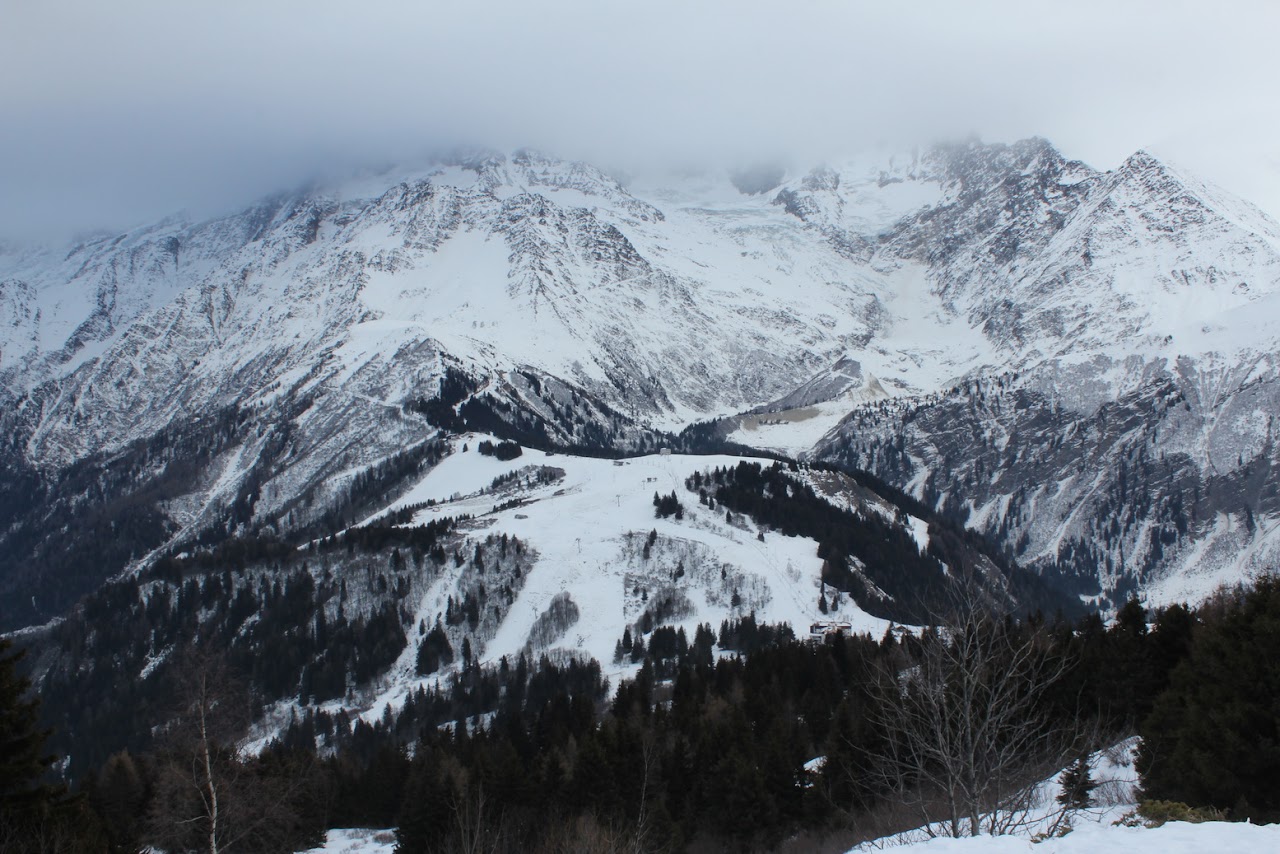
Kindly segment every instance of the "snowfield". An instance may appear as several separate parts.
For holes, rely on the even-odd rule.
[[[1280,849],[1280,825],[1260,826],[1242,823],[1220,822],[1191,823],[1171,822],[1156,828],[1112,826],[1109,820],[1095,821],[1079,821],[1073,830],[1065,836],[1036,843],[1026,838],[1009,836],[950,839],[940,838],[891,848],[895,851],[953,854],[1017,854],[1022,851],[1040,854],[1211,854],[1216,851],[1234,854],[1272,854]],[[883,850],[875,847],[862,847],[854,851]]]
[[[881,850],[951,854],[1019,854],[1024,851],[1039,854],[1223,854],[1272,854],[1280,849],[1280,825],[1257,825],[1223,822],[1190,823],[1171,822],[1157,828],[1114,827],[1107,821],[1080,822],[1067,836],[1034,843],[1025,838],[1008,836],[955,839],[937,839],[901,846],[863,847],[854,851]],[[395,850],[394,830],[336,829],[329,832],[325,845],[311,850],[308,854],[389,854]]]
[[[389,854],[396,849],[395,829],[345,828],[328,830],[326,841],[322,846],[308,850],[307,854]]]
[[[581,615],[551,649],[598,661],[612,682],[633,674],[639,665],[613,665],[614,650],[625,626],[640,619],[650,594],[675,586],[684,593],[693,611],[664,623],[683,628],[691,639],[699,622],[719,628],[721,621],[753,613],[762,622],[788,622],[801,637],[815,619],[849,622],[853,632],[882,636],[892,623],[862,612],[846,595],[836,609],[822,616],[818,609],[821,564],[815,540],[760,531],[752,521],[737,515],[728,523],[724,511],[704,507],[684,483],[694,472],[734,466],[745,460],[771,465],[773,460],[738,457],[660,454],[617,460],[550,454],[524,447],[520,457],[504,461],[477,452],[480,441],[498,441],[490,436],[475,434],[454,440],[454,452],[386,510],[392,511],[434,500],[407,524],[422,524],[433,518],[473,515],[472,539],[505,534],[516,537],[537,553],[537,560],[498,630],[479,656],[483,664],[516,657],[525,649],[535,622],[557,595],[568,593]],[[420,684],[433,685],[438,677],[418,678],[414,671],[416,644],[410,644],[384,680],[386,685],[365,714],[372,719],[389,703],[395,710]],[[434,625],[453,589],[447,574],[422,597],[414,621]],[[511,485],[488,491],[495,478],[514,474],[523,479],[542,466],[564,472],[555,482]],[[683,506],[683,518],[655,518],[653,495],[674,493]],[[648,560],[643,557],[644,544],[653,531],[658,534]]]

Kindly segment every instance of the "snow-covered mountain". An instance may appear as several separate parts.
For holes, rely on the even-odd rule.
[[[1141,152],[1111,174],[1078,180],[1078,169],[1044,149],[1016,180],[1036,176],[1035,190],[1022,189],[974,230],[944,207],[941,241],[909,244],[910,251],[931,259],[933,289],[1008,356],[1000,373],[969,377],[935,394],[859,410],[815,453],[875,471],[1003,542],[1021,561],[1064,568],[1115,601],[1138,588],[1155,601],[1201,598],[1215,588],[1274,566],[1280,554],[1280,504],[1274,479],[1273,416],[1280,404],[1276,357],[1280,229],[1260,212]],[[949,250],[958,235],[969,234],[961,250]]]
[[[262,708],[249,749],[278,736],[300,714],[317,709],[372,723],[423,688],[446,687],[467,668],[506,668],[520,661],[598,662],[611,682],[634,676],[657,628],[689,638],[739,620],[788,625],[798,634],[857,631],[881,637],[897,623],[921,621],[920,608],[955,574],[971,575],[1001,607],[1041,607],[1056,601],[1034,576],[1002,561],[996,552],[900,493],[828,468],[784,465],[765,458],[657,453],[616,460],[523,448],[480,434],[465,434],[432,447],[421,470],[406,475],[407,489],[343,530],[296,545],[261,536],[225,540],[216,548],[166,556],[138,574],[103,585],[60,623],[32,633],[40,692],[76,775],[124,746],[141,750],[165,713],[153,703],[195,650],[216,650],[249,679]],[[839,524],[813,519],[816,502]]]
[[[1264,563],[1278,510],[1268,483],[1280,329],[1280,228],[1255,209],[1142,152],[1109,174],[1065,159],[1042,139],[1006,146],[969,143],[895,155],[871,155],[788,173],[708,171],[638,176],[624,183],[596,167],[537,154],[471,151],[276,197],[237,215],[197,224],[179,218],[60,249],[7,246],[0,255],[0,423],[11,440],[3,449],[0,596],[25,604],[3,614],[6,628],[52,617],[104,578],[166,548],[213,543],[235,531],[307,532],[382,506],[406,487],[419,450],[444,426],[495,430],[536,444],[648,451],[679,441],[664,433],[710,417],[735,416],[702,433],[799,453],[854,411],[813,453],[854,463],[970,519],[1027,559],[1098,580],[1101,594],[1196,571],[1211,554],[1219,577]],[[1029,404],[992,413],[955,402],[994,383]],[[1120,472],[1119,459],[1177,467],[1176,490]],[[1197,512],[1170,543],[1165,512],[1178,503]],[[1073,442],[1079,454],[1034,467]],[[1118,518],[1122,533],[1100,536]]]

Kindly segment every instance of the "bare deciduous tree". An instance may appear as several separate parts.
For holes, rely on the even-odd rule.
[[[234,851],[287,850],[289,841],[298,833],[301,811],[314,789],[314,768],[290,768],[287,773],[269,772],[259,761],[237,755],[236,743],[245,733],[251,720],[249,697],[219,657],[196,653],[184,660],[176,688],[175,716],[164,735],[148,822],[147,841],[166,851],[205,851],[209,854],[227,854]]]
[[[175,677],[174,717],[166,728],[149,823],[149,837],[165,850],[203,850],[218,854],[226,848],[237,811],[231,792],[238,789],[243,767],[236,759],[232,745],[248,725],[247,700],[221,660],[209,655],[191,654],[185,658]]]
[[[1044,635],[990,613],[979,596],[960,594],[945,624],[922,634],[917,653],[886,668],[873,721],[885,734],[885,753],[870,762],[886,788],[916,812],[927,834],[953,836],[1009,833],[1028,825],[1036,784],[1061,765],[1079,740],[1049,719],[1043,700],[1047,691],[1065,675],[1069,663],[1054,650]]]
[[[493,854],[504,850],[502,814],[495,816],[484,790],[483,783],[478,783],[472,791],[465,783],[465,772],[460,772],[462,779],[452,804],[456,828],[452,849],[461,854]]]

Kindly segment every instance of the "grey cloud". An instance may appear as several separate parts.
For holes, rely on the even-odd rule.
[[[1095,166],[1110,167],[1134,150],[1266,108],[1280,66],[1266,42],[1280,29],[1280,10],[1268,3],[1198,4],[1167,2],[756,2],[749,0],[614,2],[296,2],[47,2],[7,0],[0,52],[0,234],[101,225],[116,228],[181,207],[203,212],[236,205],[324,170],[398,159],[450,142],[538,146],[570,155],[618,160],[647,157],[750,157],[782,151],[815,159],[878,142],[901,144],[973,133],[999,141],[1038,133]],[[1260,139],[1275,139],[1276,121],[1255,127]]]

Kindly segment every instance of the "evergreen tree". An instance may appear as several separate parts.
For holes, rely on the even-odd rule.
[[[18,673],[18,663],[25,654],[25,650],[11,652],[12,642],[6,639],[0,639],[0,827],[20,824],[52,803],[59,796],[59,790],[43,782],[42,778],[55,757],[45,754],[45,742],[51,732],[38,728],[38,699],[27,699],[31,681]]]
[[[97,777],[87,782],[85,788],[88,792],[90,805],[102,817],[111,851],[124,853],[139,851],[147,798],[147,787],[142,773],[131,755],[122,751],[110,757]]]
[[[1216,615],[1205,609],[1206,621],[1193,632],[1190,655],[1174,669],[1168,688],[1156,700],[1153,710],[1139,729],[1142,740],[1138,761],[1144,795],[1149,798],[1184,802],[1194,807],[1209,806],[1230,811],[1235,818],[1264,822],[1280,821],[1280,719],[1276,699],[1280,678],[1280,576],[1261,577],[1255,588],[1226,603]]]
[[[452,793],[437,753],[424,744],[415,759],[405,787],[404,800],[401,806],[396,830],[397,844],[395,851],[401,854],[443,850],[453,823],[451,813]]]
[[[45,754],[45,743],[51,732],[38,727],[38,699],[26,699],[31,681],[19,674],[17,666],[26,650],[11,652],[12,642],[0,638],[0,851],[11,854],[101,850],[106,845],[96,816],[90,812],[82,798],[66,798],[65,788],[42,782],[55,757]]]
[[[429,675],[438,671],[442,666],[446,667],[454,662],[454,651],[443,628],[438,622],[435,627],[424,637],[419,646],[417,655],[416,670],[419,675]]]
[[[1081,757],[1064,771],[1059,781],[1062,789],[1055,800],[1067,810],[1078,810],[1090,807],[1093,803],[1092,793],[1097,784],[1092,778],[1090,766],[1087,757]]]

